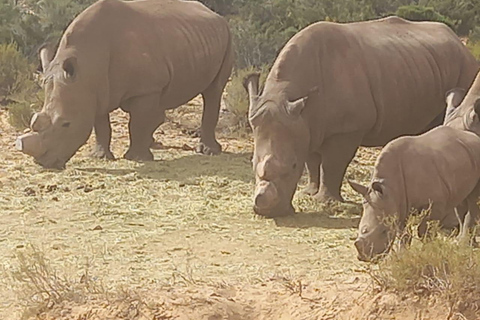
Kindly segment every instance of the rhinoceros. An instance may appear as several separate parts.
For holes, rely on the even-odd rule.
[[[474,133],[445,126],[440,126],[418,136],[405,136],[392,141],[386,145],[377,159],[370,184],[366,187],[349,180],[351,187],[363,196],[363,213],[359,226],[359,233],[355,243],[359,259],[367,261],[373,257],[388,251],[397,233],[402,232],[412,208],[419,210],[430,207],[430,213],[419,226],[419,235],[423,236],[426,231],[426,220],[449,221],[457,213],[461,229],[460,238],[467,237],[468,231],[474,224],[478,216],[478,207],[476,203],[479,194],[480,166],[480,138]],[[468,212],[465,214],[456,209],[466,205]]]
[[[479,72],[470,88],[466,90],[467,87],[461,87],[453,89],[446,93],[447,108],[444,125],[459,129],[473,132],[480,136],[480,72]]]
[[[149,148],[153,141],[153,133],[165,119],[165,110],[175,108],[187,102],[198,94],[202,94],[204,103],[201,130],[201,141],[196,151],[206,154],[217,154],[222,150],[215,137],[215,129],[218,119],[222,92],[231,73],[233,62],[231,35],[226,20],[197,1],[157,0],[133,1],[101,0],[91,6],[74,19],[63,35],[53,61],[47,61],[47,51],[40,52],[44,69],[46,98],[42,111],[34,115],[31,122],[32,132],[18,138],[17,148],[33,157],[42,167],[63,168],[66,163],[87,140],[94,126],[96,137],[94,156],[113,158],[110,148],[111,132],[109,113],[120,107],[130,114],[129,126],[130,146],[124,157],[133,160],[152,160],[153,156]]]
[[[243,83],[250,95],[249,120],[253,129],[255,146],[253,164],[257,183],[254,199],[254,211],[258,214],[270,217],[292,214],[294,210],[291,202],[306,163],[309,175],[309,184],[305,192],[314,195],[320,202],[331,198],[343,201],[340,192],[341,183],[347,167],[359,146],[381,146],[402,135],[418,134],[442,123],[445,112],[445,92],[451,88],[469,86],[473,80],[478,69],[478,64],[456,35],[444,24],[429,22],[409,22],[396,16],[373,21],[344,24],[321,22],[308,26],[290,39],[278,56],[267,78],[263,91],[259,93],[258,74],[248,75]]]

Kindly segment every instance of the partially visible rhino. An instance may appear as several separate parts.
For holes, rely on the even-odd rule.
[[[408,22],[395,16],[383,19],[366,22],[343,24],[320,22],[307,27],[292,38],[281,51],[267,78],[263,92],[258,89],[258,75],[249,75],[244,84],[249,92],[250,100],[249,119],[254,130],[255,147],[253,163],[257,184],[254,199],[254,209],[257,214],[271,217],[290,214],[295,212],[291,202],[305,164],[308,170],[310,183],[306,191],[321,201],[332,198],[342,201],[340,189],[345,170],[360,146],[380,146],[402,135],[418,134],[442,123],[445,112],[444,96],[450,88],[470,86],[478,69],[478,64],[456,35],[444,24],[429,22]]]
[[[439,220],[441,224],[451,227],[451,219],[457,214],[461,228],[460,238],[468,237],[468,230],[474,226],[479,211],[476,201],[479,195],[480,165],[480,138],[474,133],[441,126],[419,136],[399,138],[387,144],[378,157],[370,184],[366,187],[349,180],[351,187],[363,196],[363,214],[360,222],[358,238],[355,242],[359,259],[366,261],[380,254],[388,252],[395,236],[402,232],[412,208],[420,210],[431,206],[430,213],[419,226],[419,236],[426,234],[426,220]],[[467,207],[462,209],[462,205]],[[464,210],[468,211],[465,215]]]
[[[46,81],[46,97],[42,111],[34,115],[31,124],[32,132],[17,139],[17,148],[33,157],[42,167],[63,168],[66,163],[86,141],[94,127],[97,141],[94,155],[98,157],[113,158],[110,148],[111,132],[109,113],[120,107],[130,114],[130,147],[124,158],[136,160],[152,160],[153,156],[149,148],[153,141],[153,133],[165,119],[165,110],[175,108],[187,102],[198,94],[202,94],[204,102],[200,145],[196,150],[206,154],[216,154],[222,151],[215,137],[222,92],[231,73],[233,62],[231,36],[226,20],[196,1],[160,0],[130,1],[102,0],[89,7],[76,18],[65,31],[53,60],[48,61],[49,53],[42,49],[41,55]]]
[[[458,129],[474,132],[480,136],[480,73],[478,73],[473,84],[472,84],[467,93],[466,87],[461,87],[450,90],[446,95],[447,105],[446,117],[445,118],[444,125]]]

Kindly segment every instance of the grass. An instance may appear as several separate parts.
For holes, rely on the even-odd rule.
[[[433,234],[427,240],[421,241],[415,238],[410,248],[391,253],[379,263],[375,270],[371,271],[371,276],[381,289],[394,292],[401,296],[413,295],[425,298],[438,297],[449,304],[450,314],[457,313],[473,316],[480,308],[480,260],[480,250],[458,243],[451,237],[440,232],[438,226],[433,225],[429,227]]]
[[[102,286],[92,281],[87,265],[81,277],[77,280],[70,279],[65,276],[60,275],[58,271],[54,269],[44,253],[34,246],[29,245],[24,252],[18,252],[16,257],[18,265],[16,270],[11,274],[19,285],[17,289],[17,295],[24,306],[24,311],[21,319],[29,319],[39,314],[48,309],[65,301],[73,301],[77,303],[85,303],[91,295],[104,293]]]

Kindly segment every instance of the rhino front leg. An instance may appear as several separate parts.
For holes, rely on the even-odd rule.
[[[163,108],[159,107],[159,95],[149,95],[147,96],[138,97],[129,101],[126,109],[130,114],[129,128],[130,140],[130,146],[124,157],[125,159],[137,161],[152,161],[154,158],[150,148],[154,142],[153,135],[155,131],[163,122],[165,118],[165,112]]]
[[[459,241],[464,243],[468,243],[474,246],[477,246],[475,235],[475,225],[480,215],[480,211],[476,202],[477,197],[470,197],[467,199],[468,211],[463,219],[463,223],[460,229],[461,231],[459,237]]]
[[[322,161],[320,167],[320,183],[319,190],[315,197],[318,201],[324,202],[332,200],[343,202],[344,200],[341,194],[341,184],[348,165],[353,158],[360,144],[362,135],[359,133],[351,133],[353,134],[337,135],[326,140],[322,148]]]
[[[223,89],[221,90],[215,86],[202,93],[203,101],[203,111],[201,128],[200,133],[200,144],[196,147],[196,152],[208,155],[215,155],[220,154],[222,149],[220,144],[217,141],[215,137],[215,129],[218,122],[221,98]]]
[[[94,128],[96,140],[95,146],[90,155],[95,158],[109,159],[113,161],[114,157],[110,149],[111,137],[111,125],[110,121],[109,114],[102,115],[98,115],[95,120]]]
[[[306,165],[309,177],[309,183],[307,187],[301,192],[304,194],[311,195],[315,195],[319,191],[320,181],[320,173],[321,155],[317,153],[309,155]]]

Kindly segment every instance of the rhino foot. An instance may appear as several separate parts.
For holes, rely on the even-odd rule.
[[[154,157],[151,151],[147,149],[147,150],[143,152],[133,151],[129,149],[127,152],[126,154],[125,152],[124,159],[125,159],[133,161],[153,161],[154,159]]]
[[[345,202],[343,198],[340,194],[336,195],[336,196],[327,191],[319,191],[313,196],[315,200],[322,203],[326,203]]]
[[[90,154],[90,156],[94,158],[101,159],[115,160],[115,158],[111,151],[109,150],[105,150],[104,148],[100,147],[97,146]]]
[[[200,153],[206,155],[216,155],[220,154],[222,150],[221,145],[217,142],[215,141],[213,145],[208,145],[202,142],[197,146],[196,151],[198,153]]]

